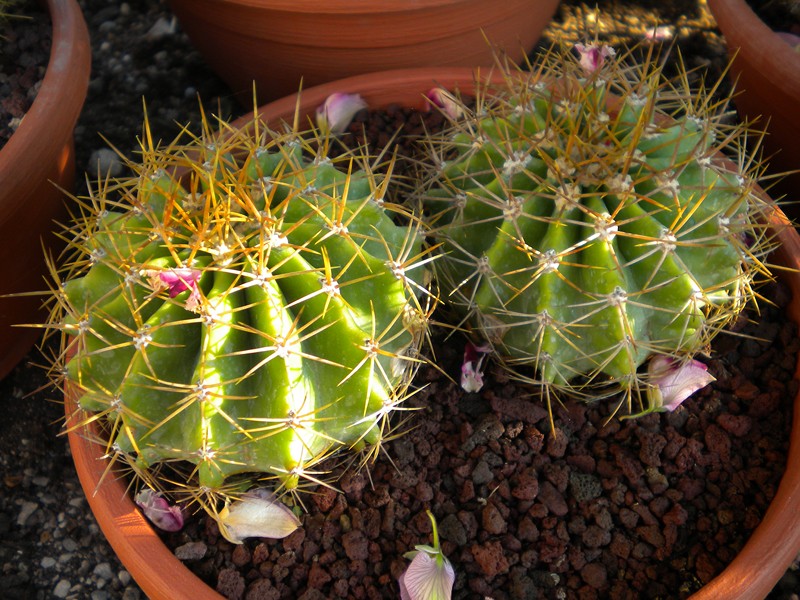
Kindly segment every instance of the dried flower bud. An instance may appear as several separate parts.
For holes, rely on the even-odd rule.
[[[461,369],[461,387],[466,391],[472,393],[480,391],[483,386],[483,379],[482,364],[486,354],[490,352],[491,348],[487,345],[481,346],[476,346],[468,341],[465,346],[464,357]]]
[[[580,57],[580,64],[587,76],[591,75],[600,70],[607,58],[613,57],[616,53],[612,47],[603,45],[602,47],[594,44],[586,45],[579,43],[574,45],[575,50],[577,51]]]
[[[219,512],[218,521],[220,531],[227,540],[240,545],[246,537],[258,537],[280,539],[290,535],[300,524],[298,517],[284,504],[277,499],[270,491],[262,488],[249,491],[239,499],[226,506]]]
[[[453,95],[448,91],[442,88],[437,87],[431,89],[427,92],[426,97],[431,104],[439,108],[450,119],[455,120],[461,117],[464,113],[462,107]]]
[[[139,506],[146,518],[150,521],[158,528],[164,531],[172,532],[179,531],[184,526],[184,521],[182,510],[177,505],[170,505],[169,502],[158,493],[149,488],[144,488],[135,495],[134,502]]]

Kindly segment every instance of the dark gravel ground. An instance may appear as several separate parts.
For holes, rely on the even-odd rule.
[[[118,561],[94,522],[72,467],[65,438],[58,437],[61,408],[53,391],[35,392],[45,382],[38,354],[34,351],[0,386],[0,473],[0,597],[12,599],[72,598],[97,600],[142,598],[141,592]],[[242,112],[228,89],[205,66],[169,14],[165,4],[158,0],[79,0],[91,32],[94,60],[88,99],[76,130],[78,173],[96,172],[99,160],[102,170],[120,168],[108,147],[109,143],[130,157],[136,152],[145,102],[154,137],[170,141],[183,124],[199,122],[198,95],[206,112],[228,116]],[[690,66],[708,70],[710,80],[716,78],[724,65],[724,47],[703,0],[683,0],[675,2],[607,0],[587,5],[572,0],[564,1],[545,38],[577,40],[584,31],[595,27],[612,43],[639,42],[648,27],[662,24],[678,44]],[[798,588],[796,571],[790,571],[774,593],[773,598],[792,598]],[[86,191],[79,182],[78,195]]]

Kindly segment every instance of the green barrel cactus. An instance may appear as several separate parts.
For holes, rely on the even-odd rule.
[[[577,45],[578,52],[552,49],[529,72],[505,71],[503,83],[479,85],[474,106],[443,90],[434,90],[452,125],[444,134],[427,139],[430,155],[419,193],[443,256],[435,263],[443,297],[458,309],[463,326],[482,342],[490,342],[502,362],[518,379],[543,385],[547,393],[563,391],[589,399],[626,391],[620,406],[636,397],[644,410],[654,409],[640,393],[652,385],[642,365],[652,356],[662,355],[685,361],[706,349],[713,336],[724,328],[753,297],[753,279],[768,273],[762,259],[771,246],[762,217],[766,201],[753,192],[759,165],[744,156],[745,127],[725,124],[725,106],[704,89],[690,89],[687,73],[676,81],[667,79],[654,56],[633,67],[607,47]],[[722,161],[720,153],[728,153],[734,160]]]
[[[347,153],[334,157],[325,151],[334,141],[320,132],[274,131],[256,121],[240,131],[220,122],[222,133],[211,133],[207,123],[201,136],[160,148],[146,141],[141,162],[131,165],[136,175],[112,183],[104,182],[82,204],[81,214],[64,234],[72,246],[72,257],[53,270],[56,305],[48,327],[61,335],[61,351],[55,369],[80,395],[80,407],[106,418],[111,432],[109,453],[121,457],[144,477],[162,463],[190,464],[191,477],[179,486],[199,494],[221,494],[249,474],[277,479],[281,488],[293,490],[304,480],[315,480],[313,465],[339,448],[376,449],[389,424],[389,415],[405,400],[427,326],[424,255],[419,219],[386,199],[392,164],[383,175],[371,167],[370,157]]]

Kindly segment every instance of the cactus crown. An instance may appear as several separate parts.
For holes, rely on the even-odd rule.
[[[693,87],[685,69],[676,80],[665,78],[659,58],[651,54],[636,63],[606,47],[577,45],[578,54],[566,49],[549,50],[528,72],[504,68],[502,83],[479,83],[474,107],[455,95],[447,110],[452,124],[445,133],[429,138],[429,166],[422,175],[420,196],[444,256],[435,262],[443,297],[448,297],[473,335],[491,343],[504,364],[517,378],[543,385],[546,392],[562,390],[588,398],[625,390],[621,405],[652,385],[639,367],[654,354],[687,359],[706,349],[711,339],[754,297],[753,278],[769,275],[762,259],[772,246],[762,219],[766,201],[754,191],[760,165],[744,153],[748,127],[726,125],[726,104],[714,99],[715,88]]]
[[[81,408],[106,416],[110,429],[109,452],[147,479],[164,462],[190,464],[187,481],[177,486],[208,506],[227,490],[242,490],[238,477],[275,477],[286,490],[317,479],[311,466],[338,448],[377,448],[393,413],[405,399],[427,326],[422,239],[419,220],[385,198],[393,161],[352,151],[333,157],[328,151],[332,140],[317,130],[300,131],[297,124],[276,132],[257,120],[239,130],[220,120],[217,133],[204,118],[202,134],[185,142],[186,133],[164,148],[154,145],[146,127],[141,162],[130,163],[134,176],[100,183],[88,198],[80,199],[81,212],[63,234],[71,249],[68,258],[52,268],[54,307],[48,328],[61,337],[61,350],[52,372],[79,392]]]

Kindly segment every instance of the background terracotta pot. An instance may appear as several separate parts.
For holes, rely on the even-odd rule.
[[[481,0],[418,0],[411,2],[376,0],[169,0],[169,4],[189,38],[207,62],[230,87],[245,106],[252,107],[253,79],[257,85],[257,98],[262,103],[296,92],[302,83],[305,88],[357,74],[408,67],[445,66],[481,66],[493,64],[492,51],[482,34],[517,63],[533,48],[558,6],[560,0],[504,0],[500,3]]]
[[[65,396],[68,421],[70,445],[81,483],[100,526],[123,563],[151,600],[200,600],[222,598],[180,563],[143,517],[127,493],[127,482],[110,474],[104,476],[106,446],[100,441],[97,423],[84,427],[76,427],[81,421],[74,398],[67,389]],[[793,420],[789,455],[785,473],[771,505],[760,524],[741,551],[723,572],[693,596],[693,600],[762,600],[785,572],[800,550],[800,417]],[[301,114],[313,115],[316,108],[333,92],[360,93],[373,109],[397,103],[422,109],[425,105],[424,93],[434,84],[468,93],[474,89],[475,71],[465,68],[429,68],[379,73],[355,77],[315,87],[302,93],[299,108]],[[782,212],[776,209],[769,215],[769,223],[781,245],[773,259],[790,269],[780,271],[779,276],[790,286],[793,297],[789,310],[791,319],[800,325],[800,236]],[[290,96],[261,107],[258,112],[262,119],[274,125],[283,120],[290,121],[298,104],[296,96]],[[233,126],[242,127],[253,118],[249,115],[235,122]],[[794,400],[794,415],[800,415],[800,393]]]
[[[732,60],[731,79],[737,82],[734,103],[742,117],[749,119],[763,118],[756,126],[763,127],[769,119],[768,134],[764,142],[765,156],[769,158],[769,172],[777,173],[800,169],[800,55],[761,20],[744,0],[708,0],[708,5],[725,39]],[[797,204],[787,204],[784,211],[796,221],[800,216],[800,172],[787,177],[771,191],[773,198],[785,193],[786,200]]]
[[[42,323],[45,316],[39,311],[40,297],[2,297],[7,295],[44,290],[46,269],[42,246],[55,247],[56,238],[51,232],[55,229],[54,220],[63,220],[67,214],[63,190],[72,188],[75,175],[73,132],[87,93],[91,61],[91,52],[87,28],[76,0],[47,0],[46,5],[52,21],[52,46],[45,76],[34,102],[16,131],[0,151],[0,246],[4,259],[0,265],[0,339],[3,345],[0,354],[0,378],[4,377],[27,353],[39,335],[40,330],[12,327],[19,324]]]

